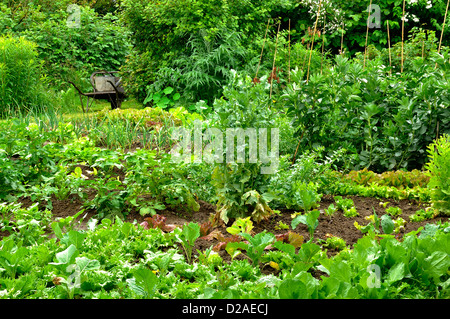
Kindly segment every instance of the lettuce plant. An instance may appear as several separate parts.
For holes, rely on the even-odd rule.
[[[333,204],[331,204],[327,207],[329,208],[324,209],[325,215],[330,217],[330,218],[334,215],[337,210],[337,207]]]
[[[254,266],[258,265],[262,255],[267,246],[273,243],[275,239],[274,235],[265,231],[264,231],[253,236],[247,233],[240,233],[239,235],[245,239],[246,239],[246,242],[236,242],[227,244],[226,251],[234,258],[240,253],[240,249],[245,250],[247,257],[251,259]]]
[[[0,253],[0,265],[6,272],[6,274],[12,278],[15,278],[19,268],[25,264],[25,256],[29,253],[29,249],[23,246],[21,242],[15,243],[13,239],[11,239],[2,242]]]
[[[314,232],[317,227],[319,223],[318,218],[320,215],[320,211],[316,210],[307,213],[303,215],[299,215],[293,219],[291,223],[291,227],[294,229],[299,225],[297,224],[302,223],[307,226],[310,237],[310,241],[312,241],[313,240]]]
[[[324,247],[332,249],[335,249],[339,251],[344,250],[347,246],[346,241],[342,238],[335,236],[330,235],[326,240],[325,239]]]
[[[369,232],[369,231],[374,232],[379,232],[380,223],[380,219],[377,214],[374,208],[372,206],[373,210],[373,215],[371,215],[364,218],[367,220],[369,220],[369,224],[362,226],[356,221],[354,223],[355,228],[361,231],[363,234]]]
[[[336,204],[337,208],[343,211],[345,217],[355,217],[359,215],[354,204],[353,200],[350,198],[344,198],[341,196],[336,196],[334,197]]]
[[[429,207],[425,209],[420,209],[418,210],[413,214],[409,216],[410,221],[413,222],[420,222],[429,219],[433,218],[438,212],[434,209],[430,207]]]
[[[145,229],[154,228],[158,228],[162,230],[162,231],[169,232],[173,231],[175,229],[175,225],[170,224],[166,224],[166,217],[158,214],[156,214],[151,217],[144,218],[144,223],[143,221],[140,225]]]
[[[192,260],[192,252],[195,242],[200,236],[200,225],[196,223],[191,222],[189,223],[184,225],[181,231],[176,232],[175,236],[176,236],[177,241],[180,242],[184,250],[187,261],[190,264]]]
[[[148,299],[152,298],[155,292],[156,286],[159,280],[155,273],[149,269],[141,267],[137,269],[133,272],[133,278],[127,279],[127,282],[129,286],[136,294]]]
[[[386,213],[394,217],[397,216],[401,215],[402,213],[402,209],[399,207],[391,206],[386,209]]]
[[[236,219],[232,225],[232,226],[226,228],[227,232],[233,235],[238,235],[236,234],[243,233],[252,234],[253,224],[253,223],[250,219],[250,215],[249,217]]]
[[[395,225],[390,216],[386,214],[382,216],[381,217],[381,226],[385,234],[390,234],[394,231],[395,227]]]

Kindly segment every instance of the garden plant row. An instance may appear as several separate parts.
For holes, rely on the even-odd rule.
[[[289,170],[281,170],[270,179],[271,186],[276,186],[280,177],[306,181],[305,186],[274,193],[274,207],[290,208],[271,211],[260,219],[255,214],[244,218],[232,218],[226,226],[214,212],[206,221],[195,220],[199,210],[199,198],[212,198],[214,190],[206,188],[204,182],[211,178],[199,164],[174,164],[165,152],[143,149],[126,152],[95,146],[89,136],[77,135],[75,125],[60,123],[57,129],[51,129],[43,122],[7,121],[0,135],[2,192],[1,216],[0,291],[3,298],[400,298],[448,298],[449,268],[449,224],[444,218],[405,234],[404,224],[434,219],[439,212],[431,205],[432,189],[427,187],[430,177],[419,171],[376,174],[366,170],[345,175],[332,170],[330,164],[320,162],[317,154],[306,154],[298,159],[297,166]],[[354,230],[362,235],[353,245],[333,234],[325,238],[316,238],[315,232],[323,218],[330,219],[339,214],[351,219],[359,214],[347,194],[384,198],[388,201],[415,200],[423,207],[405,220],[395,205],[389,205],[383,216],[379,213],[382,202],[362,224],[355,223]],[[59,218],[52,215],[53,203],[60,201],[74,203],[78,197],[83,205],[79,212]],[[278,222],[278,232],[266,231],[261,225],[281,215],[288,215],[288,222]],[[176,225],[166,222],[164,215],[170,210],[187,221]],[[325,209],[318,209],[322,196],[333,196],[333,203]],[[288,200],[282,195],[289,190],[299,201]],[[198,249],[201,241],[205,248]]]

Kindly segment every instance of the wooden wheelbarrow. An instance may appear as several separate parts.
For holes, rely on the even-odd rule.
[[[111,109],[120,108],[122,102],[126,97],[126,95],[123,86],[122,88],[121,78],[113,75],[114,73],[118,73],[118,71],[106,71],[102,70],[93,72],[90,77],[90,81],[93,88],[93,92],[83,93],[73,82],[69,81],[68,82],[73,85],[78,92],[80,97],[81,106],[84,112],[88,112],[90,105],[90,99],[94,100],[97,99],[108,100],[111,105]],[[85,111],[83,105],[82,96],[87,97],[86,109]],[[96,76],[100,74],[104,76]]]

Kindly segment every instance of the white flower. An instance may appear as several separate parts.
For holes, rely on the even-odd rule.
[[[414,22],[418,23],[419,22],[419,18],[417,16],[413,14],[411,14],[411,17]]]

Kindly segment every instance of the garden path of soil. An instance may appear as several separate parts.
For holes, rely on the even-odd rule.
[[[428,223],[435,223],[439,220],[443,222],[449,218],[439,217],[421,222],[409,222],[409,215],[413,214],[419,209],[424,207],[415,201],[403,200],[398,201],[354,196],[342,196],[353,199],[359,216],[350,218],[344,216],[342,211],[337,211],[331,218],[323,214],[319,215],[319,223],[314,235],[315,240],[320,239],[324,240],[330,235],[336,236],[345,240],[348,246],[352,247],[363,234],[353,226],[355,221],[364,226],[370,222],[364,218],[373,214],[374,208],[379,218],[384,215],[387,207],[394,206],[400,207],[403,211],[400,216],[406,221],[404,233],[414,231]],[[215,212],[215,205],[199,200],[200,208],[198,212],[188,213],[166,210],[159,214],[167,218],[165,223],[179,226],[191,221],[201,223],[207,222]],[[290,226],[292,219],[293,210],[281,210],[279,214],[275,214],[268,219],[259,223],[254,223],[253,233],[266,231],[276,235],[285,233],[289,230],[276,228],[280,221]],[[66,200],[52,200],[53,208],[52,212],[54,218],[62,218],[75,215],[83,208],[83,203],[78,196],[74,195]],[[218,239],[204,239],[200,238],[196,241],[193,253],[197,256],[197,250],[204,251],[218,243]],[[126,216],[125,221],[139,223],[143,222],[145,217],[136,212],[132,212]],[[324,195],[321,200],[319,209],[322,213],[330,204],[335,203],[333,197]],[[96,210],[85,210],[83,219],[79,227],[85,230],[87,221],[96,215]],[[309,241],[309,233],[306,225],[299,224],[294,231],[304,237],[304,242]],[[225,228],[233,223],[232,219],[227,225],[222,224],[216,227],[225,237],[229,236]],[[24,207],[28,207],[34,203],[28,198],[19,200]],[[218,252],[225,262],[231,259],[224,249]],[[333,255],[338,252],[328,250],[328,256]],[[379,202],[390,202],[385,208]],[[236,259],[245,258],[241,254]],[[88,197],[95,196],[95,194],[88,194]],[[0,234],[0,237],[8,234]]]
[[[394,206],[402,208],[402,214],[398,216],[403,218],[406,222],[404,232],[405,234],[418,229],[429,223],[443,222],[449,219],[445,217],[439,217],[420,222],[409,222],[409,216],[413,214],[418,210],[425,207],[414,201],[404,200],[396,201],[383,199],[358,197],[359,196],[342,196],[345,198],[352,198],[360,216],[350,218],[344,216],[342,211],[338,211],[331,217],[324,216],[323,212],[329,205],[335,202],[332,196],[324,195],[318,208],[322,213],[319,217],[319,223],[314,233],[314,238],[324,240],[330,235],[336,236],[345,240],[348,246],[352,247],[364,235],[353,226],[355,221],[362,225],[366,225],[370,222],[364,218],[373,214],[374,208],[379,218],[384,215],[387,207]],[[208,203],[200,202],[200,210],[192,214],[192,216],[182,216],[178,213],[170,211],[166,211],[161,214],[167,218],[166,224],[182,225],[186,222],[192,221],[202,223],[209,220],[210,215],[215,213],[215,206]],[[258,233],[265,230],[276,235],[285,233],[290,230],[276,228],[277,224],[281,221],[285,224],[290,226],[292,219],[291,215],[296,211],[293,210],[281,210],[281,214],[272,216],[267,220],[259,223],[254,223],[253,233]],[[194,253],[197,249],[203,251],[218,243],[217,240],[200,239],[195,242]],[[294,231],[304,237],[304,242],[309,241],[309,233],[306,225],[300,223]],[[144,218],[138,214],[128,216],[127,220],[141,222]],[[225,250],[219,252],[224,261],[232,259]],[[222,225],[219,229],[225,236],[231,235],[226,232],[226,225]],[[384,208],[379,203],[388,201],[390,203]],[[328,251],[329,256],[336,254],[338,251]],[[240,259],[241,255],[237,255],[236,259]],[[228,226],[232,224],[231,220]]]

